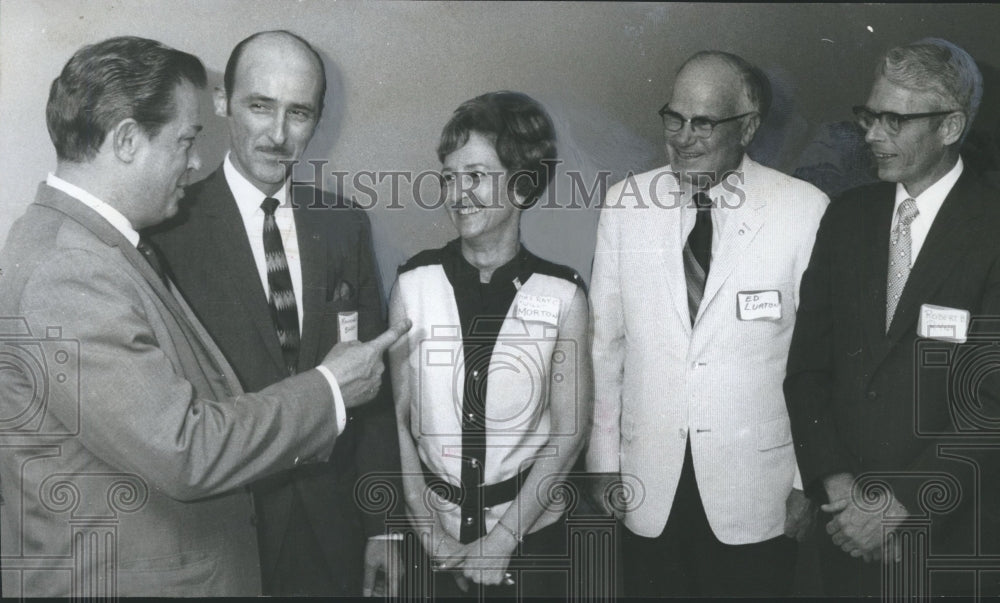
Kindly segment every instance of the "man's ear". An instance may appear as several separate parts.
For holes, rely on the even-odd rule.
[[[228,116],[228,101],[225,88],[220,86],[215,88],[213,95],[213,103],[216,116],[224,117]]]
[[[138,123],[134,118],[127,118],[118,123],[111,131],[109,136],[113,151],[116,157],[121,161],[125,163],[131,163],[135,158],[139,150],[141,144],[148,140],[146,134]]]
[[[752,141],[761,122],[760,114],[756,112],[745,118],[745,123],[742,130],[741,145],[745,148],[749,146]]]
[[[961,138],[966,126],[967,118],[963,112],[957,111],[946,116],[939,127],[939,131],[942,137],[943,144],[947,146],[958,142]]]

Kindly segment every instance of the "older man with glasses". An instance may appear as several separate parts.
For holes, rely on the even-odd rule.
[[[813,255],[802,282],[799,316],[792,342],[785,388],[806,493],[822,504],[825,547],[821,549],[824,586],[828,595],[874,595],[920,597],[936,594],[971,595],[996,592],[998,571],[987,572],[981,554],[995,551],[997,456],[995,448],[1000,389],[993,352],[998,334],[995,317],[1000,313],[1000,209],[999,197],[965,167],[959,152],[982,97],[982,78],[974,60],[964,50],[942,39],[927,39],[888,51],[881,59],[867,104],[853,108],[883,182],[851,190],[832,205],[819,230]],[[933,568],[927,559],[945,557],[951,565]]]
[[[806,266],[828,198],[815,187],[753,162],[745,153],[767,108],[767,81],[758,70],[736,55],[713,51],[694,54],[678,71],[670,100],[661,111],[670,165],[633,177],[611,188],[600,218],[591,297],[594,326],[595,417],[587,468],[604,476],[596,496],[604,501],[618,478],[633,496],[625,496],[622,570],[626,596],[770,596],[790,594],[797,539],[803,537],[814,514],[801,489],[781,384],[796,313],[799,279]]]

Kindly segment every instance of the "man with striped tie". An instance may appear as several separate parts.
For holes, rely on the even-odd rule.
[[[188,211],[152,238],[165,257],[173,279],[227,357],[245,387],[253,391],[311,366],[339,341],[374,338],[385,326],[367,216],[334,195],[309,186],[291,183],[285,166],[300,159],[322,116],[326,86],[325,65],[316,51],[303,39],[285,30],[256,33],[236,45],[225,68],[224,85],[214,96],[216,114],[227,120],[231,148],[223,163],[211,176],[187,189]],[[369,538],[385,532],[383,515],[363,513],[353,492],[360,476],[375,472],[398,472],[399,458],[390,389],[387,385],[368,410],[348,411],[344,430],[329,462],[290,470],[253,485],[264,591],[265,595],[359,596],[385,562],[389,541]]]
[[[796,311],[799,278],[805,267],[828,198],[815,187],[758,164],[744,154],[767,110],[767,83],[763,75],[739,56],[714,51],[695,54],[679,70],[669,102],[661,110],[669,165],[630,178],[610,189],[600,217],[590,299],[594,323],[595,416],[587,469],[604,474],[601,496],[619,476],[632,494],[625,503],[622,568],[626,596],[769,596],[790,594],[797,539],[809,524],[811,510],[801,490],[781,384]]]
[[[972,56],[950,42],[934,38],[891,49],[881,58],[867,103],[853,108],[883,182],[851,190],[832,204],[819,230],[813,255],[802,281],[800,310],[791,346],[785,389],[805,491],[822,506],[823,546],[820,551],[826,595],[923,598],[935,594],[970,595],[997,592],[997,571],[977,574],[975,556],[996,551],[996,507],[997,459],[989,444],[995,443],[1000,391],[994,361],[980,366],[981,350],[995,347],[1000,309],[1000,193],[987,187],[963,162],[959,150],[979,107],[984,82]],[[931,578],[925,555],[951,557],[951,567],[937,569]],[[922,558],[900,547],[901,534],[924,547]]]

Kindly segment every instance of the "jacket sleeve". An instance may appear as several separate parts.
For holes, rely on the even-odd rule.
[[[69,250],[55,255],[36,268],[23,289],[19,309],[35,333],[46,333],[47,327],[59,327],[63,338],[78,343],[79,380],[48,379],[48,412],[58,421],[72,421],[79,415],[79,440],[94,454],[112,466],[141,475],[169,496],[181,500],[202,498],[237,488],[251,481],[305,461],[329,457],[336,436],[332,392],[319,371],[311,370],[255,393],[237,393],[229,397],[218,396],[222,379],[199,344],[183,341],[184,331],[167,328],[167,311],[155,296],[146,294],[138,278],[100,256],[81,250]],[[214,393],[208,383],[220,383]]]

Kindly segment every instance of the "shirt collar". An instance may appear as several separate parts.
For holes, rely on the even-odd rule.
[[[964,163],[960,156],[953,168],[919,195],[915,197],[910,196],[902,183],[897,183],[896,189],[895,204],[897,208],[904,201],[909,198],[913,198],[919,207],[929,205],[940,206],[960,177],[964,169]]]
[[[47,185],[58,190],[83,203],[95,211],[117,230],[134,246],[138,245],[140,237],[139,233],[135,230],[127,218],[116,209],[85,190],[49,172],[46,181]]]
[[[518,288],[533,274],[535,256],[522,243],[519,250],[512,259],[494,270],[489,283],[489,287],[511,285]],[[466,260],[461,249],[461,239],[457,238],[446,244],[446,254],[451,257],[451,262],[455,269],[455,274],[464,281],[483,285],[479,279],[479,270]]]
[[[227,152],[223,168],[226,179],[241,214],[245,217],[251,215],[257,211],[263,212],[260,206],[268,196],[243,176],[236,168],[231,159],[231,152]],[[288,184],[287,179],[285,184],[270,197],[274,198],[279,201],[278,210],[286,207]]]

